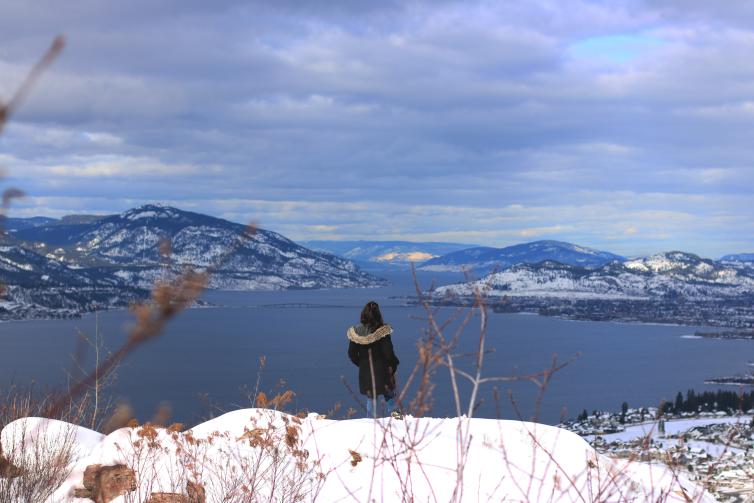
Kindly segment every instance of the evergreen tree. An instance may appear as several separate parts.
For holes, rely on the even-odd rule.
[[[674,410],[676,414],[680,414],[684,409],[684,402],[682,393],[679,391],[676,396],[674,406]]]
[[[698,412],[698,403],[696,393],[692,388],[687,391],[686,401],[687,403],[685,409],[688,412],[694,412],[694,413]]]

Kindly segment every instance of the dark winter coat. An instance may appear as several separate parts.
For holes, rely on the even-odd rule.
[[[359,387],[360,393],[372,397],[372,372],[370,368],[370,355],[374,374],[374,388],[378,396],[394,390],[395,386],[394,375],[397,369],[399,361],[394,352],[391,338],[392,328],[388,325],[384,325],[371,333],[364,325],[349,327],[347,334],[349,340],[348,355],[350,360],[359,367]]]

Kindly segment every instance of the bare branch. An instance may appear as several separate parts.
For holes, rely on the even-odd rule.
[[[43,56],[31,70],[21,85],[16,91],[7,104],[0,106],[0,134],[8,120],[15,112],[20,105],[27,97],[31,89],[39,79],[43,72],[49,67],[62,51],[65,45],[65,41],[64,37],[59,35],[53,41],[50,47]]]

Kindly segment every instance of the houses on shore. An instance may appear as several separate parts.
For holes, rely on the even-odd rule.
[[[620,413],[597,412],[560,425],[584,437],[600,452],[609,456],[640,462],[663,463],[704,485],[721,502],[754,502],[754,409],[738,415],[722,411],[693,413],[687,412],[671,416],[659,416],[657,408],[625,409]]]

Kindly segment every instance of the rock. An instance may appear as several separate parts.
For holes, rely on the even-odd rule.
[[[174,493],[158,492],[156,493],[152,493],[146,503],[190,503],[188,496],[178,493]]]
[[[160,492],[156,492],[152,493],[146,503],[206,503],[205,489],[201,484],[188,481],[186,487],[187,494]]]
[[[18,477],[24,474],[24,470],[18,467],[14,466],[11,462],[4,458],[5,457],[0,456],[0,478],[6,478],[10,479]]]
[[[201,483],[188,481],[187,484],[186,489],[188,497],[188,503],[206,503],[206,499],[205,488]]]
[[[90,490],[94,489],[96,476],[101,468],[101,464],[94,464],[86,467],[83,476],[83,484],[86,489]]]
[[[134,471],[125,465],[102,466],[97,464],[87,466],[83,476],[83,481],[84,489],[76,489],[74,494],[78,497],[87,497],[93,500],[97,503],[108,503],[119,496],[136,490],[136,476]]]
[[[74,491],[74,496],[77,498],[84,498],[93,499],[92,493],[92,489],[82,488],[75,488]]]
[[[83,488],[74,488],[74,497],[79,498],[87,498],[93,500],[97,503],[108,503],[119,496],[137,490],[135,471],[124,465],[104,466],[97,464],[86,466],[83,476]],[[202,484],[188,481],[186,485],[186,494],[165,492],[153,492],[145,503],[206,503],[205,489]]]

